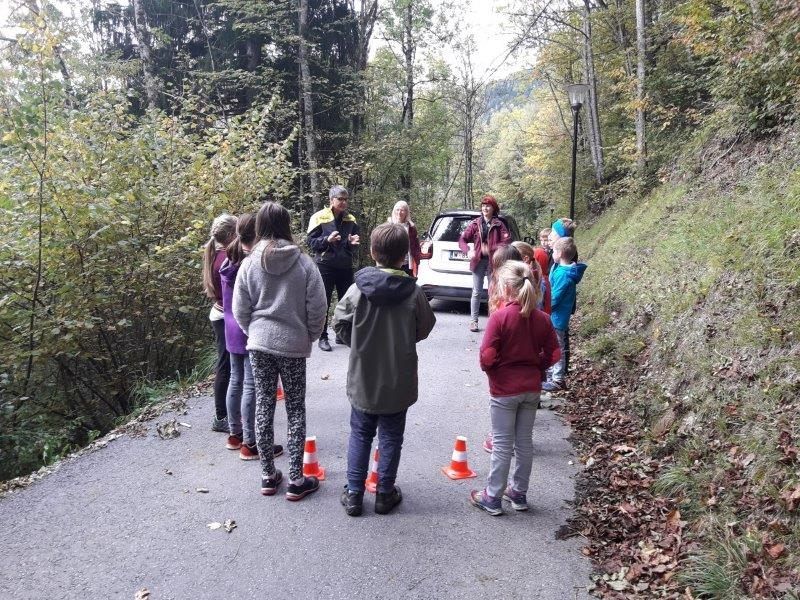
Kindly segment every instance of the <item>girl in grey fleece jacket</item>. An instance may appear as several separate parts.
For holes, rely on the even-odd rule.
[[[275,409],[278,375],[283,382],[288,425],[289,479],[287,499],[298,500],[318,489],[319,482],[313,477],[302,477],[302,462],[306,429],[305,415],[306,359],[310,356],[312,343],[320,337],[326,317],[327,307],[323,281],[313,261],[292,241],[289,211],[277,204],[267,201],[260,210],[256,220],[257,243],[238,271],[233,298],[233,316],[248,338],[247,348],[252,363],[256,395],[256,440],[262,468],[262,494],[274,495],[282,479],[281,471],[275,469],[273,451],[274,433],[273,424]]]

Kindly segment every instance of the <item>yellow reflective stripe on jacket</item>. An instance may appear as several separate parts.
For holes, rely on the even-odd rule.
[[[315,228],[327,223],[334,221],[334,217],[332,209],[328,207],[317,212],[312,215],[309,222],[307,233],[311,233]],[[356,222],[356,218],[348,212],[344,214],[342,220],[349,222]]]

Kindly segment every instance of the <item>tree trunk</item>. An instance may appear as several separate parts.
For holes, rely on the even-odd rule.
[[[583,57],[586,82],[589,86],[589,96],[586,109],[587,111],[588,133],[591,155],[595,173],[595,183],[601,186],[604,182],[604,161],[601,132],[598,111],[598,101],[597,84],[592,42],[591,6],[589,0],[584,0],[583,27]]]
[[[309,185],[314,211],[322,208],[322,199],[319,193],[318,156],[315,137],[313,101],[312,96],[312,85],[308,59],[307,25],[308,21],[308,0],[299,0],[299,49],[298,56],[302,97],[301,107],[304,126],[304,136],[306,144],[306,156],[308,164]]]
[[[634,73],[634,69],[631,54],[631,46],[628,32],[625,26],[624,13],[624,5],[622,0],[616,0],[615,19],[616,34],[618,43],[624,55],[625,65],[625,72],[628,77],[632,77]]]
[[[254,77],[261,63],[262,56],[261,47],[261,40],[259,36],[252,34],[248,38],[246,42],[247,70]],[[245,93],[248,107],[251,106],[258,91],[258,86],[253,85],[253,80],[249,80]]]
[[[405,101],[403,113],[403,122],[404,138],[406,146],[405,151],[405,158],[402,172],[400,176],[400,186],[403,199],[410,203],[412,180],[411,142],[414,112],[414,65],[415,43],[412,26],[413,6],[413,0],[408,0],[405,10],[402,43],[402,48],[404,56],[405,82]]]
[[[645,19],[645,0],[636,0],[637,57],[637,97],[635,121],[636,137],[637,171],[640,177],[645,177],[647,165],[647,155],[645,133],[645,74],[646,42]]]
[[[157,108],[159,103],[159,89],[158,80],[154,73],[149,30],[146,21],[142,0],[132,0],[134,16],[134,31],[143,68],[144,85],[148,108]]]

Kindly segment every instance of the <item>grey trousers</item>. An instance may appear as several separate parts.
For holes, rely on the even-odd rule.
[[[245,445],[255,445],[255,392],[253,375],[249,355],[230,353],[231,372],[226,401],[230,435],[242,436]]]
[[[566,339],[567,341],[568,330],[555,329],[556,334],[561,353],[561,357],[557,363],[552,368],[552,380],[558,382],[564,382],[566,371],[566,350],[567,346]]]
[[[480,305],[480,299],[483,289],[484,277],[491,279],[492,268],[488,258],[481,258],[472,274],[473,278],[473,284],[472,295],[470,300],[471,318],[474,322],[478,320]]]
[[[515,492],[527,493],[532,465],[533,453],[532,432],[540,395],[538,392],[529,392],[518,395],[506,397],[491,397],[490,405],[493,439],[493,447],[490,464],[490,471],[486,488],[487,494],[492,497],[501,497],[508,482]],[[515,466],[510,480],[509,475],[512,456],[515,460]]]

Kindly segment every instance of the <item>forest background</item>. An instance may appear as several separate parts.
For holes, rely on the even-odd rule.
[[[586,255],[603,258],[593,270],[614,281],[621,247],[653,255],[653,247],[643,242],[654,230],[622,225],[629,214],[646,216],[646,206],[680,206],[702,176],[746,148],[761,148],[760,164],[771,164],[770,148],[795,148],[800,82],[800,5],[790,0],[510,0],[502,8],[510,37],[506,55],[488,68],[477,67],[475,34],[459,28],[467,5],[427,0],[131,0],[130,4],[88,0],[12,0],[8,25],[0,33],[0,480],[30,472],[99,437],[148,404],[158,392],[209,372],[208,304],[200,289],[201,250],[214,215],[255,209],[266,197],[281,201],[292,213],[299,238],[311,213],[325,204],[327,187],[346,184],[365,235],[387,217],[396,199],[409,200],[413,218],[424,229],[442,208],[473,208],[483,193],[494,193],[527,237],[568,211],[573,116],[563,87],[574,82],[588,82],[590,93],[578,119],[577,218],[582,224],[599,218]],[[645,336],[610,330],[617,320],[652,327],[670,284],[657,276],[687,258],[685,247],[672,245],[652,274],[653,295],[624,294],[587,281],[586,322],[599,356],[619,354],[622,364],[654,342]],[[708,249],[724,238],[728,216],[745,234],[762,219],[776,236],[763,250],[764,265],[797,236],[797,188],[760,203],[748,197],[735,206],[731,188],[716,189],[707,206],[723,212],[689,214],[682,243],[699,230]],[[773,490],[775,497],[797,488],[797,502],[783,506],[791,513],[800,501],[800,474],[796,471]],[[771,166],[787,170],[770,175],[796,184],[796,153]],[[684,303],[694,284],[706,295],[718,281],[696,276],[681,288]],[[777,295],[787,301],[797,294],[797,265]],[[500,67],[512,58],[527,66],[500,78]],[[718,254],[682,266],[701,272]],[[735,215],[743,206],[753,220],[744,224]],[[783,334],[768,343],[797,345]],[[686,482],[664,489],[689,494]],[[602,243],[616,234],[614,253]]]

